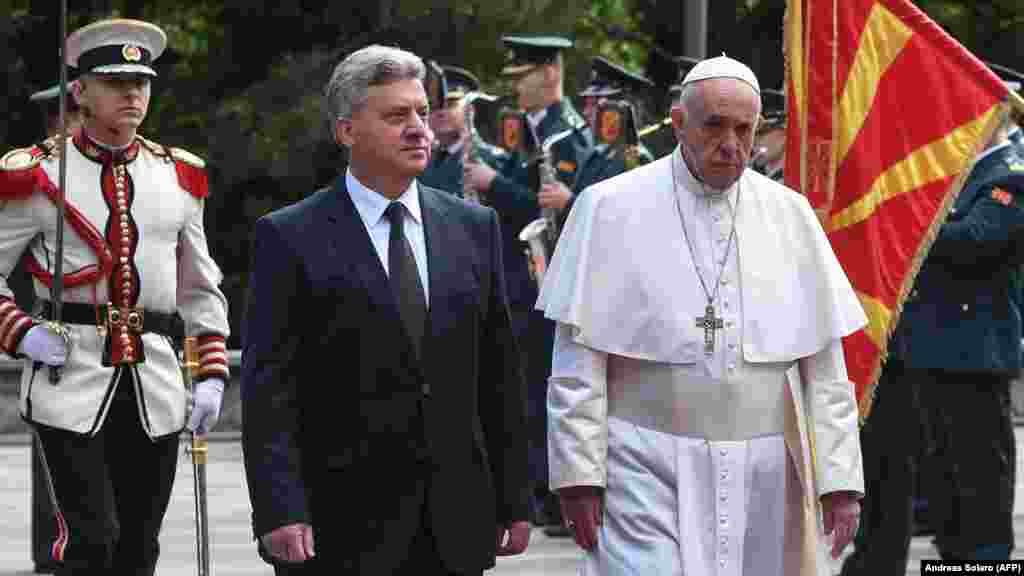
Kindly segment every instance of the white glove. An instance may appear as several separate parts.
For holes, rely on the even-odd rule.
[[[22,339],[17,349],[18,353],[26,356],[36,362],[40,362],[52,366],[61,366],[66,362],[68,351],[65,339],[43,324],[39,324],[29,329]]]
[[[195,384],[191,400],[191,413],[187,425],[190,430],[199,435],[203,435],[210,431],[216,424],[219,417],[225,383],[221,378],[208,378]]]

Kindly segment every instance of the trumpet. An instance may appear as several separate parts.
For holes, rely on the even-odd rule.
[[[465,122],[469,132],[468,141],[465,148],[463,161],[467,163],[480,163],[480,158],[476,145],[476,139],[480,136],[475,124],[475,118],[474,101],[481,100],[488,102],[494,102],[498,100],[497,96],[492,95],[482,92],[475,91],[468,94],[464,97],[464,107]],[[463,195],[465,199],[479,204],[483,204],[483,200],[480,195],[476,190],[469,186],[463,185]]]
[[[527,244],[524,253],[527,259],[530,274],[539,287],[542,283],[545,271],[552,255],[559,235],[558,210],[553,208],[543,208],[540,217],[529,224],[520,231],[519,240]],[[550,136],[542,142],[538,158],[538,166],[540,186],[557,182],[557,174],[552,162],[552,149],[555,144],[573,133],[574,129],[567,129]]]

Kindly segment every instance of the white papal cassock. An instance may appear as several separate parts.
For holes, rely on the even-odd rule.
[[[864,313],[805,197],[749,170],[725,193],[706,194],[675,150],[672,155],[587,189],[576,203],[568,219],[536,306],[558,323],[548,399],[551,489],[582,485],[605,487],[605,512],[596,550],[587,554],[583,574],[736,575],[826,574],[818,497],[833,491],[863,491],[856,400],[846,373],[840,339],[866,324]],[[714,331],[714,352],[706,354],[704,328],[697,326],[707,304],[682,230],[683,221],[707,289],[715,294],[714,307],[723,328]],[[729,237],[735,218],[736,232],[731,249]]]

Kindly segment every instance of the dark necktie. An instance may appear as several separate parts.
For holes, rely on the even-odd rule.
[[[410,244],[404,237],[404,206],[398,202],[392,202],[385,211],[390,223],[390,232],[388,253],[389,279],[399,312],[413,345],[417,357],[421,359],[422,340],[425,328],[427,309],[426,299]]]

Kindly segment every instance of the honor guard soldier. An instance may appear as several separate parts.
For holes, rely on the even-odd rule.
[[[588,87],[579,94],[583,101],[583,112],[595,136],[595,147],[580,173],[573,188],[574,196],[590,185],[654,160],[650,151],[640,140],[638,133],[643,117],[640,113],[639,101],[644,91],[655,87],[652,81],[621,66],[603,57],[596,57],[592,62],[592,79]]]
[[[911,503],[915,485],[915,463],[920,453],[926,453],[921,481],[938,550],[943,560],[1006,560],[1015,545],[1013,514],[1016,452],[1009,383],[1021,372],[1022,313],[1020,283],[1024,221],[1024,155],[1007,137],[1008,127],[999,129],[988,147],[977,158],[933,244],[909,294],[888,348],[888,358],[880,377],[875,406],[861,431],[866,485],[862,528],[855,551],[844,562],[842,575],[904,573],[913,523]]]
[[[521,137],[515,139],[526,144],[526,154],[511,152],[506,161],[493,168],[481,163],[467,165],[465,175],[467,184],[479,192],[500,215],[504,240],[506,278],[514,331],[522,345],[528,389],[528,414],[531,438],[531,479],[535,489],[535,523],[548,525],[550,530],[562,531],[557,500],[547,491],[546,410],[547,379],[550,372],[554,325],[533,309],[538,291],[526,259],[515,255],[523,253],[523,244],[519,237],[521,231],[541,217],[542,211],[559,213],[566,210],[572,197],[571,191],[580,168],[591,153],[593,142],[592,134],[584,119],[564,96],[562,51],[574,46],[569,39],[557,36],[503,36],[502,41],[507,50],[507,63],[502,72],[513,84],[519,109],[525,111]],[[541,174],[548,168],[558,181],[540,186]],[[550,145],[550,156],[543,161],[536,161],[546,140]],[[561,138],[552,144],[551,137]]]
[[[755,170],[776,181],[784,182],[785,152],[786,143],[785,132],[787,119],[785,111],[773,111],[764,113],[755,137],[755,147],[750,166]]]
[[[430,163],[425,171],[418,179],[422,184],[449,192],[464,198],[463,171],[465,161],[478,161],[494,167],[505,161],[507,156],[505,151],[484,141],[477,131],[473,121],[475,116],[474,101],[481,94],[479,80],[468,70],[452,66],[440,66],[443,77],[437,82],[444,90],[436,107],[433,102],[429,122],[436,139]]]
[[[203,434],[216,423],[228,370],[224,343],[228,332],[226,300],[218,287],[222,273],[209,255],[203,225],[204,200],[209,191],[203,161],[189,152],[155,143],[137,134],[148,108],[154,61],[165,50],[166,34],[154,24],[133,20],[102,20],[75,31],[66,40],[66,64],[79,70],[71,91],[82,109],[83,124],[64,139],[52,138],[35,147],[9,152],[0,159],[0,274],[3,280],[22,257],[33,277],[39,305],[35,316],[16,306],[5,280],[0,281],[0,345],[4,352],[26,360],[20,388],[20,411],[37,430],[51,474],[60,527],[51,552],[65,574],[154,574],[159,551],[158,534],[169,500],[177,464],[178,434],[186,427]],[[198,337],[201,361],[192,398],[187,397],[173,342],[186,334]],[[65,180],[65,221],[57,221],[60,181]],[[62,284],[53,282],[58,258],[64,271]],[[60,292],[61,324],[51,322]],[[116,518],[108,512],[107,501],[116,501]],[[62,226],[62,243],[55,235]]]

